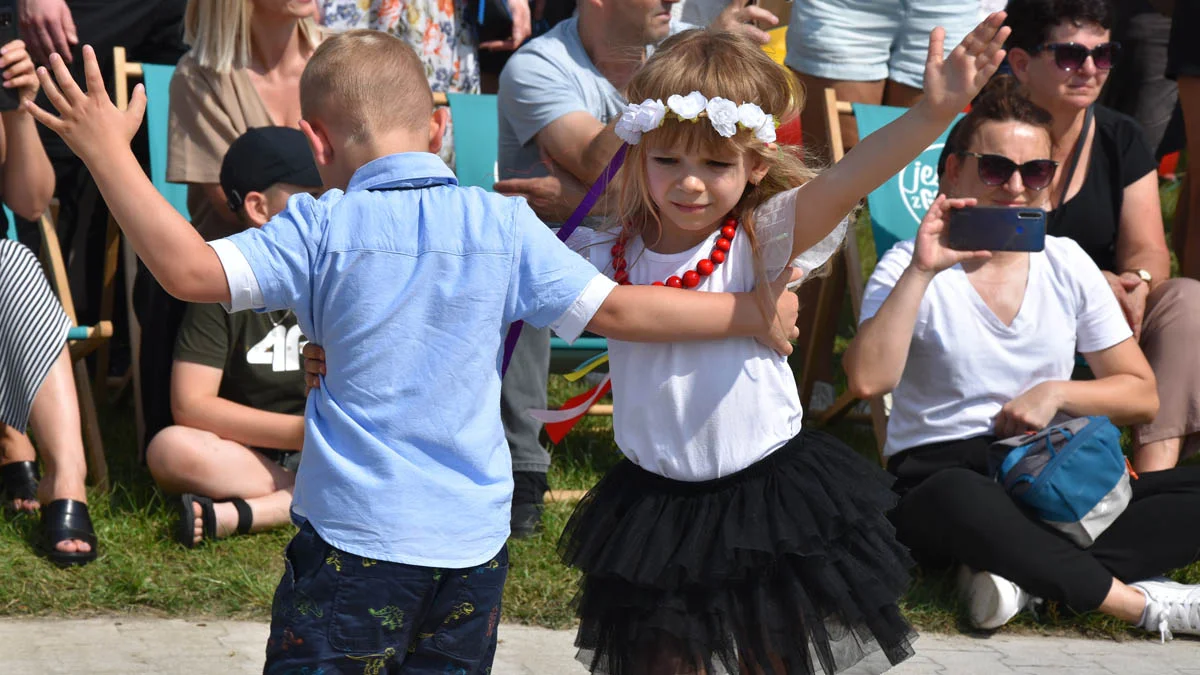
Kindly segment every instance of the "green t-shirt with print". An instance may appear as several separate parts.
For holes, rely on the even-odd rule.
[[[179,331],[175,349],[174,359],[221,369],[223,373],[218,395],[222,398],[260,410],[295,415],[303,415],[306,402],[301,350],[307,341],[302,335],[295,316],[290,310],[265,313],[247,311],[230,314],[217,304],[189,304]]]

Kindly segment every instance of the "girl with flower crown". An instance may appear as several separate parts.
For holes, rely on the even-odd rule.
[[[801,430],[802,412],[794,376],[785,359],[748,338],[714,342],[639,344],[609,340],[615,440],[625,456],[579,503],[559,543],[565,561],[584,572],[578,596],[580,658],[593,672],[627,674],[721,673],[790,674],[841,671],[853,665],[878,673],[912,654],[913,633],[896,604],[907,585],[910,560],[883,514],[895,503],[885,473],[827,434]],[[576,230],[566,242],[621,284],[658,284],[702,291],[731,292],[763,288],[789,266],[810,272],[834,253],[846,231],[846,216],[861,198],[920,154],[952,121],[999,66],[1006,34],[1002,14],[993,14],[944,59],[941,28],[931,34],[923,100],[893,124],[863,140],[841,162],[817,175],[775,144],[775,121],[797,114],[798,96],[787,73],[747,40],[731,34],[689,30],[665,41],[628,85],[628,107],[614,130],[629,146],[620,180],[620,226],[610,231]]]

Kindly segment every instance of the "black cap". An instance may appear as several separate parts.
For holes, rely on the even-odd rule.
[[[295,128],[271,126],[250,129],[231,144],[223,160],[220,172],[220,184],[227,198],[229,207],[235,211],[239,210],[247,194],[252,191],[261,192],[278,183],[286,183],[304,187],[322,187],[322,182],[307,140],[302,132]]]

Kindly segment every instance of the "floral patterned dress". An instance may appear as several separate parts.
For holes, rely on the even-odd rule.
[[[423,59],[430,88],[436,92],[479,93],[480,79],[474,28],[467,21],[466,0],[319,0],[323,25],[334,30],[366,28],[387,32],[407,41]]]

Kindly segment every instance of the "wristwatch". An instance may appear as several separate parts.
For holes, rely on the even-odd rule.
[[[1152,282],[1152,276],[1150,272],[1144,269],[1139,269],[1135,271],[1135,272],[1139,278],[1149,286]]]

